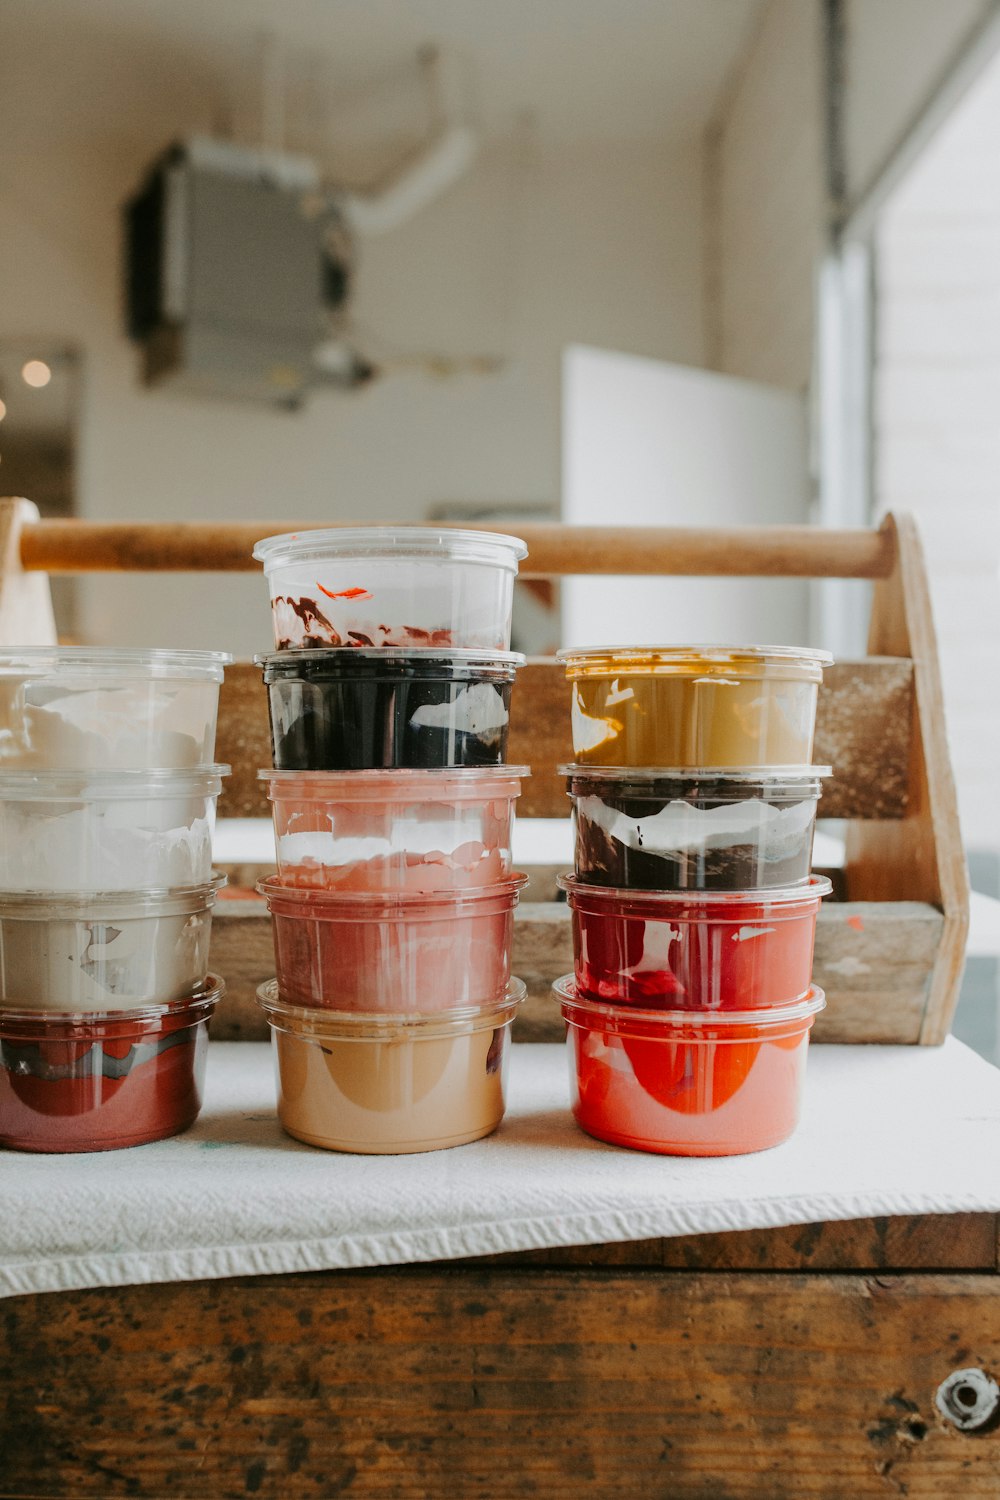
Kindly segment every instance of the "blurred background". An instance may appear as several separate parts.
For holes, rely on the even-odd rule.
[[[891,507],[917,513],[928,549],[955,766],[975,885],[1000,896],[1000,709],[994,687],[1000,655],[1000,422],[1000,5],[992,0],[372,0],[4,0],[0,31],[0,492],[28,495],[48,514],[104,518],[421,521],[664,523],[869,525]],[[623,590],[582,580],[522,588],[514,643],[530,651],[627,637],[809,641],[848,656],[865,650],[866,586],[840,583],[640,583]],[[269,645],[266,593],[257,577],[205,577],[193,611],[189,577],[60,581],[60,629],[73,640],[229,648],[244,657]],[[996,962],[1000,925],[981,905],[959,1024],[988,1055],[997,1051]]]

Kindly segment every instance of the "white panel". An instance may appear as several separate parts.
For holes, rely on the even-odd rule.
[[[564,355],[563,441],[564,445],[563,518],[568,523],[588,525],[743,526],[806,522],[808,498],[806,414],[804,398],[756,383],[672,364],[584,347],[571,347]],[[799,580],[591,578],[567,580],[563,590],[563,641],[575,645],[676,642],[807,643],[807,585]]]

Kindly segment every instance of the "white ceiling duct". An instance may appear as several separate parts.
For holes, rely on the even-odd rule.
[[[466,80],[457,55],[429,44],[421,50],[418,60],[423,76],[431,125],[429,141],[392,175],[387,183],[365,192],[337,193],[336,206],[351,229],[363,235],[379,235],[396,229],[441,195],[465,174],[479,151],[479,133],[464,119],[463,98]]]
[[[352,193],[337,195],[337,205],[350,227],[361,235],[379,235],[397,228],[438,197],[464,175],[479,150],[479,136],[470,126],[458,124],[448,127],[379,192],[370,194]]]

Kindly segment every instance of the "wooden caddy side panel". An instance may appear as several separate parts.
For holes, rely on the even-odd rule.
[[[941,908],[944,919],[920,1033],[922,1044],[941,1044],[949,1032],[959,992],[969,923],[969,882],[960,829],[956,793],[945,728],[943,692],[923,550],[913,517],[887,517],[882,529],[895,537],[896,564],[891,575],[875,583],[869,642],[870,653],[909,656],[913,659],[915,708],[910,757],[908,807],[903,820],[853,824],[848,837],[846,874],[848,894],[857,901],[909,900],[926,902]]]

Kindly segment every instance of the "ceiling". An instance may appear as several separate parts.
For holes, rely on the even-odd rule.
[[[698,132],[712,116],[728,77],[752,32],[764,0],[3,0],[3,32],[18,51],[21,82],[33,61],[61,97],[62,129],[79,131],[91,120],[99,133],[108,102],[100,87],[71,88],[74,75],[93,78],[85,59],[99,49],[101,69],[112,91],[147,80],[162,89],[165,79],[183,78],[185,94],[197,83],[213,122],[247,139],[260,127],[262,36],[278,38],[287,84],[286,145],[322,154],[378,139],[383,149],[420,136],[425,118],[415,58],[421,44],[443,43],[457,58],[474,118],[491,137],[506,137],[528,120],[542,145],[666,141]]]

